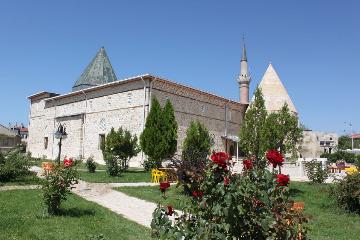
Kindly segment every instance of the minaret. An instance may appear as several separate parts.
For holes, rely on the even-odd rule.
[[[248,70],[248,65],[246,53],[245,42],[243,45],[242,53],[242,57],[240,63],[240,74],[237,81],[238,81],[240,90],[240,103],[245,104],[249,104],[249,87],[251,79],[251,77]]]

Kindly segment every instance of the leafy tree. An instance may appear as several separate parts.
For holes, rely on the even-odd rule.
[[[177,149],[177,131],[178,127],[175,116],[173,107],[170,101],[168,100],[167,100],[163,110],[163,120],[164,122],[163,127],[163,131],[165,135],[167,146],[167,150],[164,152],[168,155],[165,157],[172,158],[175,153]]]
[[[167,102],[165,108],[163,110],[155,96],[152,100],[151,108],[145,124],[145,128],[140,137],[140,144],[143,151],[148,157],[148,160],[144,162],[144,167],[148,170],[155,167],[160,167],[163,159],[173,156],[176,150],[177,140],[177,125],[174,114],[174,111],[170,101]]]
[[[338,137],[338,149],[341,150],[351,149],[352,147],[352,141],[350,137],[345,135]]]
[[[107,164],[108,172],[111,175],[118,175],[122,171],[127,169],[129,162],[132,157],[136,156],[139,151],[140,151],[137,142],[138,140],[136,134],[132,135],[129,130],[124,130],[121,126],[116,132],[113,127],[110,132],[106,137],[103,153],[106,164]]]
[[[279,112],[270,113],[267,117],[265,123],[265,138],[267,142],[267,149],[274,149],[279,150],[281,154],[292,153],[294,157],[298,150],[299,143],[301,142],[303,134],[302,128],[299,124],[297,116],[291,113],[286,102]]]
[[[181,160],[180,162],[176,164],[177,171],[180,183],[184,186],[185,193],[189,194],[193,191],[198,190],[199,184],[199,179],[203,177],[205,169],[206,163],[208,162],[207,157],[209,155],[211,146],[211,138],[209,132],[203,124],[198,121],[194,122],[191,122],[186,132],[186,138],[184,139]]]
[[[243,151],[250,157],[254,157],[256,162],[260,162],[263,157],[268,145],[266,141],[265,134],[265,124],[267,113],[265,107],[265,103],[261,89],[258,87],[254,94],[254,101],[250,105],[245,115],[244,120],[241,126],[240,131],[240,146]]]

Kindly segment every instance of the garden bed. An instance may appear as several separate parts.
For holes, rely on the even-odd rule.
[[[126,219],[94,203],[89,202],[81,198],[74,195],[70,195],[68,200],[62,206],[60,215],[56,216],[49,216],[42,201],[40,190],[13,190],[0,193],[0,239],[30,239],[45,240],[50,239],[54,240],[63,239],[76,239],[83,240],[102,239],[106,240],[115,239],[150,239],[150,230]],[[100,238],[101,234],[105,238]]]

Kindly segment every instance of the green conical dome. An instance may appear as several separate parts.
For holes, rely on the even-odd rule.
[[[114,72],[109,59],[105,51],[104,47],[102,47],[91,62],[87,67],[80,77],[76,82],[73,87],[73,91],[75,91],[87,88],[104,84],[112,82],[118,80]]]

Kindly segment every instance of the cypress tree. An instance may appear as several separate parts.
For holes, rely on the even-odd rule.
[[[175,118],[173,106],[169,100],[166,103],[166,104],[163,110],[155,96],[152,100],[151,108],[145,124],[145,128],[143,132],[140,137],[140,144],[143,151],[148,157],[148,160],[144,163],[144,167],[148,170],[155,167],[160,167],[163,159],[172,157],[175,153],[177,148],[177,123]]]
[[[255,157],[255,163],[263,165],[267,163],[265,161],[261,161],[267,149],[267,142],[265,136],[265,123],[267,115],[264,98],[261,90],[258,86],[254,94],[254,101],[250,105],[245,115],[244,120],[241,126],[240,131],[240,146],[242,150],[246,153],[248,157]]]
[[[164,122],[163,127],[164,137],[166,138],[167,148],[165,152],[166,152],[166,156],[165,157],[169,158],[173,157],[177,149],[177,134],[178,124],[177,124],[175,116],[173,107],[170,101],[168,100],[167,100],[163,110],[163,120]]]

